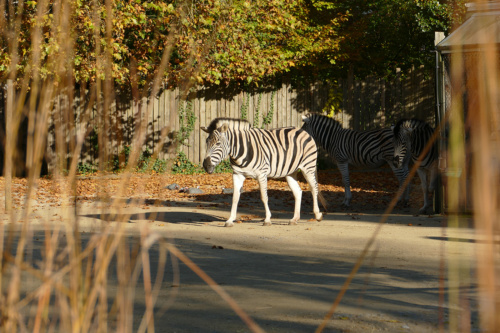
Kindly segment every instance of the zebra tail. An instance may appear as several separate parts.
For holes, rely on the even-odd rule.
[[[322,194],[322,193],[318,188],[318,198],[323,207],[325,211],[325,214],[328,213],[327,205],[327,201],[326,200]]]

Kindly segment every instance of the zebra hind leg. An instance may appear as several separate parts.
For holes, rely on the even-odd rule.
[[[342,204],[342,207],[349,207],[351,202],[352,196],[350,188],[350,181],[349,174],[348,163],[341,163],[337,162],[337,165],[341,173],[344,186],[345,190],[345,196],[344,200]]]
[[[289,186],[292,191],[293,194],[295,199],[295,206],[293,218],[289,221],[289,225],[296,225],[300,218],[301,201],[302,195],[302,191],[299,184],[297,180],[297,173],[294,173],[285,177]]]
[[[419,210],[419,214],[431,215],[434,213],[432,201],[431,197],[432,197],[431,191],[429,189],[426,169],[418,168],[417,171],[421,181],[421,185],[423,193],[424,199],[424,206]]]
[[[323,218],[323,214],[320,212],[318,202],[318,198],[319,192],[317,179],[316,174],[316,170],[312,171],[313,170],[308,170],[310,171],[303,172],[303,174],[306,180],[309,185],[312,195],[313,201],[313,211],[315,215],[315,219],[320,222]],[[325,201],[324,206],[326,203]]]

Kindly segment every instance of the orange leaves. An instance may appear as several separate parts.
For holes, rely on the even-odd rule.
[[[228,173],[210,175],[205,173],[192,175],[172,174],[132,174],[129,179],[119,175],[100,175],[76,179],[76,202],[93,202],[103,198],[122,198],[143,200],[143,206],[148,208],[160,202],[167,206],[189,200],[201,200],[196,209],[229,209],[231,204],[230,199],[232,194],[222,194],[224,188],[233,188],[232,174]],[[372,208],[383,209],[392,198],[398,189],[398,183],[392,172],[388,171],[368,172],[351,172],[351,181],[353,196],[353,205],[359,209],[363,210]],[[72,186],[66,181],[59,182],[54,180],[42,178],[38,180],[37,190],[32,198],[39,204],[34,206],[39,212],[45,205],[55,207],[64,203],[68,196],[73,197]],[[333,211],[337,211],[344,196],[344,189],[339,171],[318,171],[319,187],[326,200],[331,206]],[[286,181],[282,179],[269,179],[268,184],[268,195],[271,200],[279,200],[288,212],[292,211],[294,203],[293,195]],[[244,184],[243,191],[239,204],[241,208],[248,208],[258,202],[260,207],[260,194],[258,181],[252,179],[247,179]],[[14,207],[19,208],[24,205],[27,191],[27,179],[14,178],[13,183],[13,199]],[[300,175],[299,183],[303,193],[302,199],[303,205],[312,205],[312,198],[307,184]],[[179,188],[198,188],[202,190],[203,194],[195,194],[183,193],[178,190],[168,190],[167,186],[174,183],[178,184]],[[413,190],[410,198],[417,206],[422,200],[420,190]],[[241,221],[259,220],[259,216],[246,214],[241,217]],[[4,191],[4,179],[0,177],[0,191]],[[411,187],[418,189],[418,176]],[[357,214],[351,214],[352,219],[358,219]],[[119,188],[123,188],[123,192],[119,192]]]

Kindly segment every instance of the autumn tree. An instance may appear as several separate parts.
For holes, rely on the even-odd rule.
[[[384,74],[397,67],[404,68],[428,62],[433,45],[433,30],[449,30],[457,2],[441,3],[435,0],[379,0],[373,1],[351,0],[320,1],[316,0],[213,0],[191,1],[137,0],[98,0],[94,1],[72,0],[53,0],[37,1],[11,2],[2,15],[2,26],[7,27],[0,35],[0,73],[4,78],[14,67],[20,75],[35,69],[29,64],[35,47],[41,51],[39,73],[43,77],[58,75],[53,65],[48,60],[52,54],[71,51],[71,61],[64,65],[72,74],[76,82],[94,82],[110,74],[116,83],[129,85],[131,77],[143,86],[157,73],[164,52],[168,47],[170,60],[163,77],[168,86],[175,86],[188,81],[194,84],[254,83],[290,72],[297,76],[313,74],[327,76],[344,75],[349,68],[353,68],[357,75]],[[64,5],[71,16],[70,43],[63,43],[56,37],[60,32],[56,14]],[[32,32],[35,26],[41,27],[42,37],[38,44],[34,44]]]
[[[434,31],[449,31],[451,27],[462,19],[465,7],[465,0],[453,1],[421,0],[385,0],[365,1],[361,0],[339,1],[325,1],[311,0],[311,6],[317,22],[328,21],[328,19],[342,16],[344,18],[336,28],[338,35],[343,37],[339,44],[335,64],[331,65],[329,59],[324,59],[316,62],[311,70],[323,76],[345,76],[350,69],[356,76],[363,77],[370,74],[385,76],[395,72],[396,68],[405,69],[422,65],[431,66],[434,58],[431,53],[434,49]]]

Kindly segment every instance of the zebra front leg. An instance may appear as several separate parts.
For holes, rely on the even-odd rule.
[[[270,226],[271,224],[271,213],[268,204],[267,183],[267,176],[266,174],[262,174],[258,176],[259,188],[260,186],[261,199],[264,205],[266,217],[265,217],[263,225],[266,226]]]
[[[302,195],[302,191],[298,182],[297,181],[297,172],[292,174],[285,177],[290,188],[291,189],[295,199],[295,206],[293,218],[289,220],[289,224],[292,225],[296,225],[300,218],[301,201]]]
[[[345,197],[342,206],[347,207],[349,207],[352,196],[350,188],[350,183],[349,174],[348,163],[343,163],[337,162],[337,165],[341,173],[344,186],[345,190]]]
[[[436,190],[439,173],[438,172],[438,162],[437,160],[433,162],[429,168],[428,166],[428,170],[430,170],[429,182],[428,191],[432,193]]]
[[[404,165],[400,168],[396,168],[393,164],[389,163],[390,166],[397,178],[399,183],[399,190],[401,189],[407,178],[409,173],[408,165]],[[410,184],[409,182],[399,198],[398,199],[398,204],[404,207],[405,207],[409,206],[410,188]]]
[[[233,174],[233,197],[231,210],[231,214],[229,218],[225,223],[225,227],[232,227],[234,224],[234,220],[236,219],[237,213],[237,208],[242,188],[245,180],[245,176],[240,174]]]
[[[434,213],[433,208],[433,206],[428,186],[427,173],[425,169],[419,168],[418,167],[417,172],[421,181],[421,185],[423,193],[424,199],[424,206],[419,210],[419,214],[424,214],[429,215]]]

